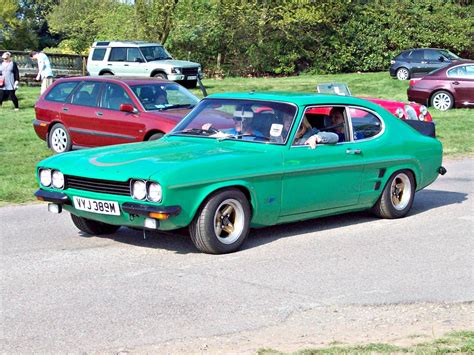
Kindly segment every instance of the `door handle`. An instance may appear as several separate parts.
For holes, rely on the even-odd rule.
[[[69,111],[69,108],[68,107],[64,107],[61,109],[65,112]]]
[[[100,117],[103,116],[103,112],[99,112],[99,111],[95,113],[97,117],[98,116]]]
[[[348,149],[350,148],[346,149],[346,154],[350,154],[352,155],[356,154],[360,154],[363,152],[359,149]]]
[[[452,82],[453,85],[459,85],[459,82],[457,81]]]
[[[129,66],[129,64],[124,64],[124,66]]]

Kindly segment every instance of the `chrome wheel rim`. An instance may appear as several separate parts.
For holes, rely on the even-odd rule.
[[[392,206],[397,210],[401,210],[405,209],[408,205],[411,199],[412,188],[410,180],[407,175],[403,173],[398,173],[392,181],[391,186],[391,198]]]
[[[231,244],[238,240],[244,229],[244,212],[241,203],[234,199],[228,199],[223,201],[216,210],[214,217],[214,231],[217,238],[222,244]]]
[[[409,76],[408,70],[406,69],[399,69],[397,72],[397,78],[400,80],[407,80]]]
[[[67,132],[63,129],[61,128],[57,128],[52,132],[51,141],[51,145],[54,151],[59,152],[57,153],[63,152],[65,151],[67,146],[68,142]]]
[[[450,108],[451,104],[451,99],[449,95],[445,93],[437,93],[433,98],[433,107],[434,107],[439,110],[444,111],[448,110]]]

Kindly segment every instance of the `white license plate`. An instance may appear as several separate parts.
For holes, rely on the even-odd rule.
[[[120,211],[118,202],[112,201],[108,201],[92,199],[85,198],[73,196],[74,205],[76,209],[94,213],[112,215],[120,215]]]
[[[188,75],[187,80],[196,80],[197,78],[197,76],[189,76]]]

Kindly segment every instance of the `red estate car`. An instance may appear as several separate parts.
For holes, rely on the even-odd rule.
[[[160,79],[105,77],[75,77],[57,80],[38,100],[35,106],[36,118],[33,123],[37,135],[48,143],[49,147],[56,153],[65,152],[77,147],[93,147],[158,139],[171,130],[200,100],[179,84]]]
[[[359,97],[380,105],[397,117],[404,120],[417,120],[421,121],[432,122],[432,117],[425,106],[412,102],[407,103],[391,100],[359,96]],[[331,93],[341,95],[352,96],[350,89],[345,83],[321,83],[323,84],[318,84],[316,88],[319,93]]]
[[[443,111],[447,110],[453,107],[461,108],[466,107],[474,107],[474,61],[468,60],[460,60],[440,69],[434,71],[420,79],[411,79],[407,92],[408,100],[432,106],[437,109]]]

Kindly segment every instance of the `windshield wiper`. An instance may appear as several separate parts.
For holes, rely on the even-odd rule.
[[[194,108],[195,104],[166,104],[162,107],[157,108],[160,110],[165,110],[181,108]]]
[[[209,129],[193,128],[191,129],[187,129],[170,133],[171,135],[186,134],[204,135],[209,136],[216,133],[217,132],[213,129]]]

